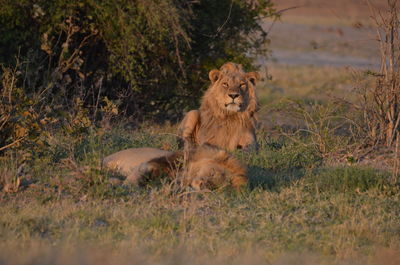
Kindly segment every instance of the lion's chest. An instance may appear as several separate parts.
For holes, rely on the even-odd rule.
[[[219,121],[221,122],[214,122],[210,124],[206,124],[202,126],[201,125],[199,129],[198,136],[199,144],[207,143],[216,146],[229,150],[233,150],[237,148],[240,143],[240,139],[246,135],[248,130],[239,124],[233,124],[229,122]]]

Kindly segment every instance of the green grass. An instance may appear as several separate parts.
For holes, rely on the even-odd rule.
[[[346,100],[351,100],[355,98],[352,92],[358,77],[363,74],[361,72],[344,67],[340,68],[325,66],[285,66],[277,64],[271,64],[268,68],[268,73],[272,79],[266,80],[257,87],[260,104],[264,106],[272,103],[282,98],[286,98],[306,100],[313,100],[325,102],[333,99],[327,95],[336,96],[343,96]]]
[[[366,261],[359,264],[374,264],[374,257],[382,251],[397,252],[400,248],[400,195],[398,185],[390,182],[390,174],[372,169],[349,166],[333,168],[324,166],[321,155],[314,146],[297,143],[284,138],[272,138],[261,132],[259,136],[261,149],[258,153],[236,152],[237,157],[249,165],[250,186],[242,194],[227,190],[205,193],[191,193],[187,191],[177,191],[170,183],[163,181],[142,188],[126,187],[109,181],[116,177],[100,167],[102,157],[123,148],[144,146],[163,147],[173,150],[177,148],[176,138],[167,132],[174,132],[176,128],[169,126],[159,127],[146,125],[133,131],[118,127],[106,132],[89,131],[84,140],[76,141],[65,134],[57,134],[42,152],[30,155],[30,161],[25,164],[22,178],[24,185],[17,193],[0,192],[0,250],[0,264],[61,264],[65,263],[88,264],[129,264],[133,263],[162,264],[230,264],[295,264],[299,261],[314,264],[341,264],[348,260]],[[1,160],[0,169],[15,173],[19,163],[16,155],[9,154]],[[75,166],[67,165],[66,158],[75,162]]]
[[[272,109],[289,98],[302,103],[298,109],[291,109],[295,115],[303,114],[311,119],[302,125],[311,132],[290,135],[258,130],[259,152],[238,151],[233,154],[248,165],[249,184],[247,189],[239,193],[229,190],[196,193],[176,188],[173,183],[163,180],[151,183],[144,187],[121,186],[121,177],[102,168],[101,161],[103,157],[120,150],[132,147],[154,147],[177,151],[176,126],[145,124],[133,129],[124,124],[107,131],[90,127],[85,129],[82,134],[73,136],[60,130],[50,132],[41,144],[33,145],[32,148],[9,152],[0,157],[0,185],[16,184],[19,176],[21,186],[9,193],[0,190],[0,264],[220,264],[272,264],[276,265],[297,264],[400,264],[400,193],[399,182],[394,181],[391,173],[357,165],[344,165],[330,166],[325,163],[327,156],[345,151],[351,154],[350,140],[332,130],[341,119],[324,120],[328,116],[336,117],[343,114],[335,108],[331,109],[329,93],[352,100],[350,90],[356,76],[345,69],[275,66],[271,70],[273,79],[257,86],[262,106],[261,121],[266,109]]]

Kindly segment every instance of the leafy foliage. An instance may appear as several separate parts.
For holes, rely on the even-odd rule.
[[[106,0],[102,1],[86,0],[82,1],[66,0],[45,1],[3,0],[0,9],[0,64],[4,65],[0,73],[3,79],[1,103],[13,109],[22,109],[26,106],[41,119],[32,120],[27,128],[50,115],[62,122],[62,127],[67,124],[86,127],[97,121],[109,123],[112,117],[125,114],[139,116],[148,119],[176,119],[186,110],[196,107],[203,88],[207,82],[207,71],[229,60],[244,64],[251,69],[255,53],[262,54],[266,52],[266,35],[259,23],[260,17],[273,15],[274,11],[269,0],[246,1],[232,0],[213,1],[209,0],[196,1],[170,0],[149,1],[143,0]],[[7,118],[7,110],[2,110],[1,120],[8,129],[1,139],[1,148],[19,139],[12,136],[15,132],[16,120],[19,116]],[[9,102],[9,96],[20,101]],[[75,116],[79,121],[70,121]],[[106,118],[104,109],[109,110]],[[6,81],[12,77],[12,83]]]
[[[249,56],[252,52],[265,53],[265,34],[259,23],[259,17],[273,14],[272,4],[267,0],[251,1],[212,1],[208,0],[187,2],[167,0],[153,1],[138,0],[132,1],[123,0],[85,1],[62,0],[48,1],[5,0],[0,9],[0,32],[3,37],[0,41],[0,61],[6,65],[15,65],[15,58],[18,54],[24,58],[31,54],[38,54],[34,61],[43,63],[33,67],[40,70],[42,79],[27,88],[37,90],[48,85],[51,87],[51,95],[59,95],[62,102],[79,95],[89,107],[95,105],[98,95],[107,96],[111,99],[122,99],[124,110],[153,114],[167,111],[168,116],[182,112],[182,107],[192,107],[197,103],[192,99],[200,96],[200,91],[206,80],[206,71],[228,60],[234,60],[250,67],[253,61]]]

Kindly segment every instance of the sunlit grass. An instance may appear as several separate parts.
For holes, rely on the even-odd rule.
[[[177,258],[176,264],[185,264],[188,259],[207,260],[213,264],[228,264],[231,260],[247,257],[248,264],[273,262],[286,253],[313,253],[300,256],[306,260],[313,260],[316,256],[319,264],[331,264],[336,260],[362,257],[372,257],[381,248],[394,250],[399,249],[400,213],[400,193],[397,184],[390,185],[387,173],[373,170],[354,167],[330,168],[322,166],[320,154],[311,146],[300,145],[287,140],[267,137],[263,134],[259,135],[261,150],[257,153],[236,152],[237,156],[249,165],[250,186],[242,193],[223,191],[187,194],[175,191],[167,181],[140,188],[120,186],[109,182],[114,176],[98,167],[102,156],[123,148],[141,146],[166,147],[176,148],[176,140],[171,135],[159,133],[175,129],[146,126],[133,132],[122,127],[98,134],[94,132],[87,136],[87,140],[68,147],[60,143],[68,141],[68,136],[61,137],[47,150],[51,155],[53,149],[61,150],[62,157],[37,157],[27,168],[33,183],[14,193],[1,193],[0,210],[0,248],[24,254],[18,258],[8,256],[7,260],[15,260],[18,264],[28,264],[18,259],[22,257],[49,257],[51,250],[58,251],[52,261],[74,259],[78,257],[90,260],[95,256],[105,254],[92,249],[103,249],[111,254],[98,262],[106,264],[107,259],[122,258],[123,264],[128,263],[131,251],[138,254],[134,257],[162,264],[166,259]],[[76,168],[63,166],[67,157],[72,157],[78,163],[82,176],[77,175]],[[78,246],[88,246],[87,250],[76,256],[65,255]],[[36,250],[32,252],[23,251],[31,247]],[[6,259],[7,255],[1,252],[0,258]]]

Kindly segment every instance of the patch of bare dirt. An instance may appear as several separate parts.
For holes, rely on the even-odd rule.
[[[264,64],[269,61],[281,64],[296,65],[309,65],[342,67],[347,66],[358,68],[378,69],[379,63],[379,55],[375,29],[369,19],[371,12],[365,0],[344,0],[334,1],[312,0],[303,0],[297,1],[285,0],[275,2],[277,10],[287,10],[283,12],[281,18],[277,21],[265,20],[264,28],[269,31],[271,54],[267,61],[261,57],[260,63]],[[379,9],[383,9],[386,1],[372,1],[373,6]]]
[[[275,0],[274,5],[278,11],[291,8],[290,13],[286,11],[285,16],[290,19],[294,17],[311,18],[322,18],[325,20],[336,20],[340,21],[347,20],[351,20],[355,22],[368,20],[370,15],[370,7],[368,3],[369,2],[373,8],[380,10],[385,9],[387,0],[310,0]]]

